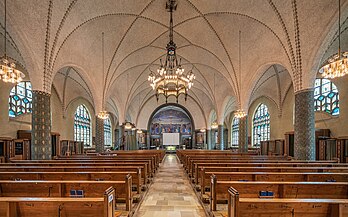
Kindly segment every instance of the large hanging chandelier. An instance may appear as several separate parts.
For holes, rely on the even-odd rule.
[[[105,120],[109,118],[109,114],[105,109],[105,98],[104,91],[103,89],[102,100],[102,110],[97,114],[99,115],[97,115],[99,119]],[[104,70],[104,32],[102,32],[102,63],[103,79],[103,83],[104,81],[104,73],[105,75]],[[104,86],[104,83],[103,84]]]
[[[5,82],[17,83],[22,81],[25,76],[20,70],[16,69],[16,65],[14,61],[7,57],[6,53],[7,45],[7,31],[6,12],[6,0],[4,0],[5,16],[4,25],[5,29],[4,46],[4,55],[1,59],[0,66],[0,79]]]
[[[338,35],[338,42],[339,44],[338,53],[329,58],[321,68],[320,67],[319,73],[321,73],[322,74],[324,78],[328,78],[330,79],[338,77],[341,77],[347,74],[348,74],[348,52],[341,52],[341,46],[340,48],[341,39],[340,41],[341,28],[341,24],[340,26],[341,20],[341,7],[340,0],[339,1],[339,11],[338,15],[339,17],[338,22],[339,26]]]
[[[170,40],[166,47],[167,52],[166,57],[164,65],[160,59],[161,65],[156,72],[151,72],[147,80],[151,82],[150,86],[156,91],[156,98],[158,102],[159,95],[164,95],[166,99],[166,104],[169,96],[176,96],[176,102],[178,102],[179,95],[184,94],[185,98],[185,102],[187,99],[188,91],[193,85],[193,81],[195,77],[194,73],[190,69],[186,74],[181,65],[181,59],[179,62],[176,55],[176,45],[173,40],[173,11],[175,11],[177,6],[176,0],[169,0],[166,4],[166,8],[170,13],[170,17],[169,36]]]

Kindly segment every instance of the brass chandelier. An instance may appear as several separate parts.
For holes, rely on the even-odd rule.
[[[7,57],[6,51],[7,47],[7,31],[6,12],[6,0],[4,0],[5,15],[4,26],[5,31],[4,44],[4,55],[1,59],[0,66],[0,80],[4,81],[5,82],[17,83],[22,81],[25,76],[20,70],[16,69],[16,65],[14,61]]]
[[[339,11],[338,15],[339,17],[338,22],[339,26],[338,33],[338,42],[339,44],[338,49],[338,53],[329,58],[324,65],[320,68],[319,73],[321,73],[325,79],[326,78],[332,79],[337,77],[341,77],[347,74],[348,74],[348,52],[341,52],[341,48],[340,46],[341,40],[340,36],[341,32],[341,24],[340,26],[341,20],[341,11],[340,0],[338,0],[339,7]]]
[[[109,111],[108,113],[105,109],[105,98],[104,91],[103,89],[102,100],[102,111],[99,112],[97,116],[98,116],[99,119],[105,120],[109,118]],[[102,64],[103,78],[103,82],[105,82],[104,79],[104,32],[102,32]]]
[[[176,45],[173,40],[173,12],[176,10],[177,6],[176,0],[169,0],[166,4],[166,8],[169,13],[170,11],[169,42],[166,47],[167,52],[166,57],[164,65],[160,59],[161,65],[156,72],[151,72],[148,77],[148,81],[150,81],[150,85],[156,92],[156,96],[157,102],[160,95],[164,95],[167,103],[168,97],[172,96],[176,97],[176,102],[178,102],[178,99],[181,94],[184,94],[185,98],[185,102],[187,99],[188,91],[193,85],[193,81],[195,77],[194,73],[190,69],[186,74],[181,65],[181,59],[179,62],[176,55]]]

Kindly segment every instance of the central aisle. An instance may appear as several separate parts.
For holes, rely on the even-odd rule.
[[[178,161],[176,155],[170,154],[172,155],[166,155],[163,162],[160,167],[158,172],[157,172],[152,185],[151,185],[148,193],[144,199],[138,211],[135,215],[135,217],[196,217],[202,217],[206,216],[202,206],[200,204],[187,178],[181,165]]]

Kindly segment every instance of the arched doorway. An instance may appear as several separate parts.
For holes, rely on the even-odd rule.
[[[182,105],[171,103],[170,103],[160,106],[154,111],[150,117],[148,124],[148,131],[150,135],[150,148],[153,149],[159,148],[162,149],[173,150],[184,147],[190,149],[192,148],[193,141],[192,140],[194,137],[194,123],[191,114]],[[168,143],[168,138],[173,138],[174,142],[178,140],[179,145]]]

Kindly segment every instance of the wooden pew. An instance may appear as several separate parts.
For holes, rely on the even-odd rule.
[[[105,181],[123,181],[128,174],[132,176],[132,182],[136,187],[139,195],[142,187],[141,180],[141,174],[139,169],[138,172],[131,172],[127,171],[121,172],[120,171],[116,172],[98,172],[94,171],[86,172],[49,172],[51,171],[43,172],[0,172],[0,180],[73,180],[78,181],[76,180]]]
[[[225,167],[221,166],[223,167],[204,167],[200,169],[198,175],[195,175],[195,183],[198,183],[201,176],[202,172],[297,172],[302,173],[306,172],[321,173],[329,172],[330,173],[348,173],[348,167]]]
[[[211,179],[210,190],[211,188],[210,197],[210,211],[216,211],[216,205],[218,201],[227,201],[228,197],[227,191],[230,186],[238,190],[241,197],[256,198],[258,197],[260,191],[272,191],[275,198],[297,198],[340,199],[348,199],[348,182],[251,182],[229,181],[218,181],[214,175],[212,175]]]
[[[213,217],[223,217],[221,216],[236,217],[264,216],[273,217],[294,217],[292,216],[301,217],[343,217],[348,216],[348,199],[311,199],[295,198],[297,199],[281,198],[264,199],[256,198],[240,198],[239,192],[231,186],[228,190],[229,197],[228,198],[228,209],[227,214],[225,211],[219,212],[213,212]]]
[[[0,196],[3,197],[70,197],[70,190],[83,190],[84,194],[84,197],[97,197],[103,193],[105,189],[109,188],[111,185],[115,190],[115,200],[125,201],[126,205],[126,211],[131,211],[132,207],[132,201],[133,201],[131,188],[132,184],[132,180],[130,175],[127,175],[124,181],[88,181],[80,180],[76,181],[68,180],[53,180],[49,181],[45,180],[22,180],[18,181],[6,180],[0,180]]]
[[[334,180],[338,182],[344,182],[348,181],[348,173],[326,173],[328,172],[323,173],[303,172],[304,173],[298,172],[284,172],[286,173],[278,172],[215,172],[217,171],[209,172],[205,172],[204,168],[202,168],[201,177],[199,183],[201,187],[201,195],[203,196],[205,193],[205,188],[211,186],[209,185],[211,176],[214,175],[216,176],[217,180],[224,181],[266,181],[281,182],[285,181],[292,182],[323,182],[330,181]]]
[[[103,217],[113,217],[120,216],[120,214],[128,216],[128,212],[115,211],[115,190],[111,187],[104,192],[103,197],[89,198],[81,198],[47,197],[0,197],[0,216],[13,217],[32,217],[53,216],[76,217],[80,216],[87,217],[94,217],[98,216]]]
[[[149,176],[154,172],[150,166],[149,168],[149,164],[144,162],[131,162],[133,161],[127,162],[121,162],[97,163],[93,162],[87,163],[83,163],[77,162],[67,163],[55,161],[49,161],[51,162],[43,163],[28,162],[26,163],[8,163],[0,164],[0,167],[13,166],[32,166],[39,167],[48,166],[52,167],[57,166],[65,167],[80,166],[86,167],[91,166],[95,167],[98,166],[104,167],[113,166],[111,167],[120,166],[133,166],[144,167],[144,169]]]
[[[145,167],[131,166],[64,166],[31,166],[0,166],[0,172],[12,171],[13,172],[21,172],[19,171],[26,172],[49,172],[47,171],[56,172],[75,172],[79,171],[83,172],[94,171],[102,171],[106,172],[111,171],[120,171],[133,172],[131,171],[138,172],[140,169],[141,176],[143,181],[141,182],[145,185],[150,182],[149,181],[148,176],[146,169],[143,168]]]
[[[215,167],[213,166],[222,167],[347,167],[348,169],[348,164],[340,164],[336,162],[332,161],[276,161],[270,160],[262,162],[258,162],[256,161],[252,162],[247,160],[246,161],[234,160],[213,160],[209,161],[203,160],[199,160],[201,161],[193,161],[189,168],[189,173],[191,177],[199,176],[198,171],[199,173],[200,168],[205,167]]]
[[[159,165],[159,163],[157,163],[157,159],[155,155],[151,156],[139,156],[137,155],[133,156],[129,155],[125,156],[125,155],[118,156],[106,155],[98,156],[94,156],[82,155],[84,156],[74,157],[59,157],[55,158],[54,162],[77,163],[99,163],[124,162],[147,162],[149,166],[149,170],[153,172],[154,174]],[[34,161],[37,162],[50,162],[53,160],[40,160],[38,161]],[[24,162],[22,161],[10,161],[13,162]]]

